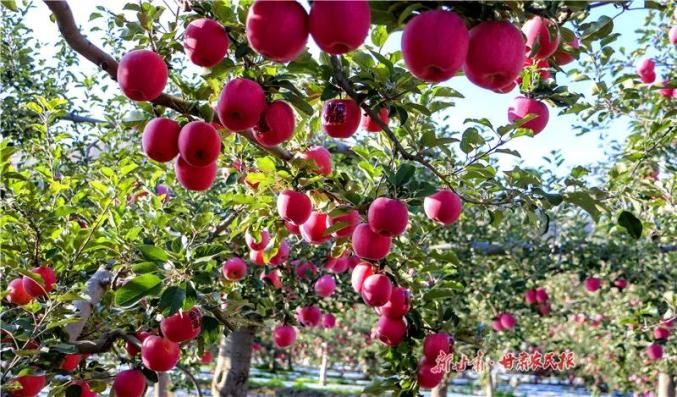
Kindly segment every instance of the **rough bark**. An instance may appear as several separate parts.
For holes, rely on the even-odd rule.
[[[657,396],[660,397],[676,397],[676,388],[674,376],[668,373],[659,373],[658,377]]]
[[[219,351],[219,355],[212,385],[212,395],[223,397],[247,397],[248,382],[251,360],[251,345],[257,328],[254,326],[244,326],[232,332],[228,338],[222,339]]]
[[[77,316],[81,319],[77,322],[69,324],[64,327],[67,334],[69,342],[75,342],[82,332],[87,321],[91,315],[94,306],[100,301],[111,282],[112,274],[108,269],[102,267],[86,282],[85,299],[74,301],[77,312]]]
[[[328,365],[328,347],[327,342],[323,342],[321,348],[322,351],[321,364],[319,375],[319,386],[325,386],[326,384]]]

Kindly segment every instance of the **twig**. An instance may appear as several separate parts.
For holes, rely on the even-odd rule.
[[[203,397],[203,394],[200,386],[198,382],[192,373],[187,369],[181,365],[177,363],[176,367],[180,370],[191,380],[195,387],[197,391],[199,397]]]
[[[222,223],[218,225],[215,229],[209,236],[206,241],[208,243],[212,241],[220,234],[226,230],[239,214],[242,208],[238,208],[233,210],[223,221]]]

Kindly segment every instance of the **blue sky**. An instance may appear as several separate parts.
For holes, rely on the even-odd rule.
[[[558,174],[567,174],[572,167],[594,163],[605,158],[605,148],[609,146],[608,139],[623,141],[628,134],[625,120],[615,122],[604,140],[599,139],[599,134],[593,133],[577,137],[571,126],[575,121],[576,115],[558,115],[556,109],[550,108],[550,121],[546,129],[535,138],[521,137],[504,147],[519,151],[522,156],[521,160],[509,155],[501,155],[498,160],[502,169],[510,168],[517,163],[529,167],[539,167],[547,164],[542,158],[554,150],[560,150],[566,162],[558,170]],[[507,108],[514,97],[518,95],[517,91],[507,94],[496,94],[475,86],[463,77],[456,77],[443,84],[448,85],[461,92],[466,98],[456,101],[456,106],[449,109],[450,121],[453,128],[463,130],[462,123],[464,119],[486,117],[495,125],[507,124]],[[54,43],[59,34],[56,25],[49,21],[49,9],[39,1],[34,8],[27,14],[26,23],[35,33],[38,39],[46,43]],[[613,45],[632,48],[636,36],[634,31],[643,25],[645,11],[633,11],[625,13],[616,19],[614,31],[622,34],[621,38]],[[121,1],[72,1],[71,5],[77,23],[87,31],[89,26],[89,16],[95,9],[96,5],[104,5],[115,12],[120,12],[125,3]],[[578,92],[589,95],[589,86],[586,82],[570,85],[564,76],[557,76],[560,84],[568,85]],[[603,14],[615,15],[617,11],[613,6],[596,8],[591,17],[595,19]],[[386,48],[399,48],[400,33],[395,33],[389,39]],[[83,60],[79,69],[85,74],[95,73],[95,67]],[[311,52],[315,53],[319,50],[310,39],[309,44]],[[89,34],[88,37],[96,44],[101,44],[96,35]],[[572,67],[575,63],[565,66],[565,70]],[[50,54],[44,53],[46,59]],[[45,51],[49,53],[49,47]]]

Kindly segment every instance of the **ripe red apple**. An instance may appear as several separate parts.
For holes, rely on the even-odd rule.
[[[572,53],[568,52],[561,48],[560,47],[553,55],[554,60],[557,65],[562,66],[568,64],[572,62],[576,59]],[[573,37],[575,38],[566,45],[576,50],[580,48],[580,43],[577,37]]]
[[[294,327],[289,325],[278,325],[274,330],[273,336],[276,346],[280,348],[285,348],[295,343],[296,337],[296,331]]]
[[[374,274],[374,266],[367,262],[361,262],[354,267],[351,274],[351,284],[355,292],[360,293],[362,292],[364,281],[369,277]]]
[[[25,291],[23,283],[21,278],[18,278],[11,281],[8,285],[8,290],[9,292],[6,297],[8,302],[12,304],[19,305],[23,305],[27,304],[32,300],[32,296]]]
[[[538,303],[537,308],[537,309],[542,316],[547,316],[549,315],[551,311],[551,307],[550,306],[548,303]]]
[[[212,360],[212,355],[211,351],[205,351],[203,354],[203,355],[200,360],[200,363],[203,365],[209,364]]]
[[[675,97],[675,92],[677,92],[677,90],[673,88],[660,88],[658,91],[660,95],[666,98],[671,98]],[[670,81],[669,80],[665,80],[659,85],[662,87],[666,87],[669,85]],[[655,180],[657,179],[656,177]]]
[[[168,69],[163,59],[157,53],[147,50],[133,50],[122,57],[118,65],[117,74],[117,81],[124,94],[130,99],[137,101],[148,101],[153,100],[160,96],[165,87],[168,77]]]
[[[531,305],[537,303],[536,290],[530,289],[525,292],[525,302],[527,305]]]
[[[636,70],[642,82],[647,83],[653,83],[656,77],[655,70],[655,63],[653,59],[649,58],[643,58],[637,65]]]
[[[668,35],[670,43],[673,44],[677,45],[677,26],[673,26],[669,31],[669,33]]]
[[[355,254],[361,258],[373,260],[379,260],[385,258],[389,252],[391,248],[392,241],[391,237],[381,235],[373,232],[368,223],[362,223],[356,227],[352,235],[352,248]]]
[[[235,257],[228,260],[223,263],[223,273],[225,278],[230,281],[238,281],[242,279],[246,275],[247,271],[247,266],[244,260],[238,257]]]
[[[332,217],[327,217],[327,226],[328,228],[338,223],[346,223],[347,225],[333,232],[331,235],[337,238],[351,236],[355,228],[361,221],[360,215],[358,211],[353,209],[351,209],[346,212],[342,214]]]
[[[588,277],[584,282],[585,289],[589,292],[594,292],[598,290],[601,286],[601,281],[599,278],[595,277]]]
[[[425,337],[423,344],[423,354],[426,360],[430,362],[435,362],[440,354],[440,353],[449,354],[453,346],[454,341],[452,337],[445,333],[434,333],[436,334],[431,334]]]
[[[144,366],[154,371],[163,372],[168,371],[173,368],[179,360],[180,352],[179,345],[169,339],[154,335],[151,335],[145,339],[141,347],[141,355]]]
[[[316,282],[314,286],[315,291],[317,295],[323,298],[329,297],[334,294],[336,287],[336,283],[334,279],[331,275],[324,275],[319,278]]]
[[[188,311],[175,313],[175,314],[165,318],[160,323],[160,328],[164,337],[173,342],[180,343],[194,339],[201,333],[201,321],[202,315],[200,311],[197,307],[194,307]]]
[[[318,269],[313,263],[309,262],[303,262],[296,266],[295,273],[296,271],[297,278],[301,279],[305,279],[314,278],[318,273]]]
[[[153,160],[160,162],[166,162],[175,158],[179,151],[178,144],[179,135],[181,128],[179,124],[173,120],[167,118],[157,117],[146,124],[142,137],[142,145],[144,153]]]
[[[316,146],[307,150],[301,154],[301,158],[308,161],[311,160],[315,162],[314,166],[315,172],[321,175],[328,176],[331,174],[332,168],[332,164],[331,153],[325,148],[320,146]]]
[[[325,52],[334,55],[341,55],[354,50],[361,46],[365,40],[369,31],[371,20],[370,8],[367,0],[345,1],[331,1],[313,1],[309,15],[309,31],[318,47]]]
[[[504,313],[500,314],[499,319],[503,329],[507,330],[511,330],[515,328],[516,322],[515,318],[512,314],[508,313]]]
[[[185,125],[181,130],[178,141],[178,146],[181,157],[190,165],[196,167],[204,167],[216,161],[220,152],[221,146],[220,136],[212,126],[208,123],[200,121],[193,121]]]
[[[265,280],[269,280],[273,287],[277,289],[281,289],[282,288],[281,277],[281,272],[278,270],[274,270],[268,273],[265,273],[265,269],[260,275],[260,279],[265,282]]]
[[[284,239],[279,245],[277,253],[269,259],[269,265],[276,266],[281,264],[287,260],[289,256],[290,250],[288,243]]]
[[[521,128],[531,129],[535,135],[541,132],[547,125],[549,118],[549,114],[547,106],[544,103],[534,99],[523,97],[516,97],[508,109],[508,119],[511,123],[525,117],[529,114],[534,114],[536,117],[528,121],[521,125]]]
[[[248,231],[245,236],[245,241],[247,246],[252,250],[258,251],[266,248],[270,241],[270,234],[267,230],[263,230],[259,232],[260,236],[261,237],[257,238]]]
[[[402,53],[406,66],[413,75],[426,82],[441,82],[449,79],[454,76],[464,63],[468,51],[469,39],[469,33],[462,19],[455,12],[438,9],[424,12],[416,16],[408,22],[403,32],[401,42]]]
[[[277,62],[285,63],[294,60],[305,48],[309,34],[308,25],[308,16],[302,5],[295,1],[272,1],[258,0],[250,7],[246,22],[246,35],[250,47],[263,56]]]
[[[42,266],[33,268],[30,272],[40,275],[42,278],[42,283],[40,283],[27,276],[22,277],[22,282],[25,292],[33,297],[37,297],[44,296],[51,292],[56,281],[56,275],[53,269],[44,265]]]
[[[444,225],[449,225],[455,223],[458,219],[463,209],[463,205],[459,196],[455,193],[447,189],[443,189],[429,196],[424,199],[424,210],[428,218]]]
[[[364,301],[368,306],[375,307],[383,306],[389,301],[392,291],[392,284],[390,280],[386,275],[380,274],[373,274],[365,279],[362,286],[361,295]]]
[[[75,370],[78,366],[82,358],[82,355],[78,354],[66,354],[60,366],[60,369],[67,371],[71,371]]]
[[[473,27],[470,31],[468,51],[464,66],[465,75],[469,80],[480,87],[492,90],[501,89],[515,80],[519,75],[525,60],[526,45],[521,32],[511,23],[507,21],[485,21]]]
[[[408,289],[400,287],[393,288],[388,302],[384,305],[376,308],[376,312],[380,315],[392,318],[402,318],[408,313],[411,307],[411,295]]]
[[[509,83],[505,86],[498,89],[492,90],[497,93],[504,94],[512,92],[517,85],[518,83],[516,80]]]
[[[72,381],[71,384],[76,385],[80,387],[80,397],[97,397],[97,393],[92,390],[91,389],[88,382],[82,381]]]
[[[331,236],[329,235],[325,235],[327,228],[327,214],[317,211],[313,211],[307,221],[301,225],[300,229],[303,239],[312,244],[319,245],[329,240]]]
[[[349,266],[349,260],[345,255],[338,258],[330,258],[325,265],[326,269],[334,273],[339,274],[345,272]]]
[[[556,23],[551,20],[539,16],[535,16],[523,25],[522,30],[526,37],[526,45],[527,49],[530,53],[536,51],[531,56],[538,58],[546,58],[552,55],[558,49],[560,38],[559,29]],[[539,49],[535,50],[536,46]]]
[[[125,345],[125,349],[127,353],[128,353],[130,357],[135,357],[140,351],[133,345],[126,341]],[[149,336],[153,335],[152,333],[144,331],[140,331],[135,334],[136,338],[142,343]]]
[[[281,218],[296,225],[301,225],[307,221],[311,214],[312,210],[312,203],[309,197],[305,193],[289,190],[285,190],[277,197],[277,211]]]
[[[494,331],[499,332],[504,330],[504,328],[500,320],[500,317],[497,317],[492,321],[491,326]]]
[[[293,109],[285,101],[277,100],[271,103],[265,108],[257,125],[253,128],[254,136],[258,143],[265,147],[272,147],[287,141],[293,136],[295,128],[295,117]]]
[[[300,323],[308,327],[314,327],[318,326],[321,320],[321,312],[319,308],[314,306],[308,306],[304,307],[299,307],[297,310],[297,318]]]
[[[366,113],[364,113],[362,119],[362,127],[365,131],[376,133],[382,131],[381,127],[376,121],[372,120],[370,116]],[[388,126],[389,118],[388,109],[384,107],[381,107],[378,112],[379,117],[384,124]]]
[[[334,315],[330,313],[327,313],[322,316],[322,322],[323,328],[330,329],[335,327],[336,323],[336,319]]]
[[[300,226],[291,222],[287,221],[285,221],[285,228],[292,234],[296,235],[300,235]]]
[[[183,47],[186,54],[194,65],[210,68],[216,66],[225,56],[228,50],[229,39],[225,29],[221,24],[214,20],[206,18],[201,18],[191,22],[186,28],[184,35]]]
[[[419,363],[417,374],[417,381],[420,387],[426,389],[431,389],[437,386],[442,380],[444,376],[444,370],[439,371],[435,373],[431,370],[436,367],[436,362],[423,358]]]
[[[46,377],[43,375],[23,375],[13,379],[9,383],[11,388],[18,387],[14,384],[18,383],[20,386],[16,390],[12,390],[8,393],[13,397],[33,397],[37,396],[44,387],[46,383]]]
[[[406,334],[407,328],[405,321],[402,318],[398,319],[393,319],[382,315],[376,325],[376,334],[378,339],[385,344],[392,347],[398,345],[404,338]]]
[[[535,292],[536,294],[536,301],[540,303],[544,303],[548,301],[549,300],[549,296],[547,292],[544,288],[537,288]]]
[[[668,339],[670,332],[668,328],[662,327],[658,327],[654,329],[653,334],[654,338],[657,340],[661,340]]]
[[[216,107],[216,112],[222,124],[229,129],[233,131],[240,131],[255,127],[259,121],[266,106],[265,94],[262,88],[257,82],[243,78],[237,78],[228,82],[221,91]]]
[[[330,136],[336,138],[350,138],[356,131],[359,126],[361,117],[361,110],[357,103],[351,99],[332,99],[324,103],[322,111],[322,127],[325,133]]]
[[[176,178],[183,187],[189,190],[198,191],[203,191],[209,189],[216,177],[217,167],[216,161],[204,167],[194,167],[189,164],[179,155],[175,163],[175,168]]]
[[[133,369],[128,369],[117,374],[113,383],[112,388],[116,396],[121,397],[140,397],[144,395],[146,387],[146,380],[141,370]]]
[[[663,356],[663,349],[661,345],[654,343],[653,343],[648,346],[647,347],[646,352],[648,356],[652,361],[656,361],[660,360]]]
[[[628,285],[628,281],[627,280],[622,278],[619,278],[614,281],[614,285],[620,290],[626,289]]]
[[[408,210],[406,204],[396,199],[392,199],[385,197],[379,197],[372,202],[368,211],[368,223],[372,231],[380,235],[389,237],[401,235],[408,225]]]

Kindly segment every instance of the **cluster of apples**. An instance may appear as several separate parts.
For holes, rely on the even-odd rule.
[[[427,336],[424,340],[422,350],[423,356],[419,362],[417,372],[417,380],[419,385],[423,388],[431,389],[437,386],[442,380],[445,374],[444,370],[437,370],[433,372],[433,368],[435,368],[438,362],[438,358],[443,354],[448,355],[453,354],[454,348],[454,338],[445,333],[435,333]]]
[[[492,321],[491,326],[493,330],[497,332],[508,331],[514,329],[516,325],[516,319],[513,314],[507,312],[503,312],[498,314]]]
[[[654,83],[656,79],[656,75],[655,68],[656,65],[654,60],[650,58],[644,58],[638,63],[636,67],[636,71],[641,81],[646,84],[650,84]],[[669,80],[665,80],[661,83],[661,87],[658,91],[660,95],[666,98],[677,98],[677,89],[667,87],[670,82]]]
[[[670,330],[673,325],[673,319],[669,319],[661,322],[661,324],[653,330],[653,337],[656,341],[647,346],[646,353],[651,360],[656,361],[662,359],[663,355],[663,348],[661,343],[665,343],[671,334]]]
[[[584,287],[588,292],[593,293],[600,289],[602,284],[602,280],[598,277],[589,277],[584,280]],[[629,282],[624,278],[619,277],[613,281],[613,286],[622,291],[629,286]]]
[[[549,296],[547,292],[544,288],[537,288],[535,289],[530,289],[525,292],[525,303],[528,305],[537,305],[537,309],[542,316],[547,316],[550,314],[551,308],[549,304]]]
[[[56,275],[53,269],[46,265],[42,265],[31,269],[31,273],[39,275],[41,279],[40,281],[28,276],[17,278],[9,282],[8,287],[8,293],[6,298],[9,303],[17,305],[25,305],[31,302],[34,298],[38,298],[46,295],[53,290],[54,285],[56,282]]]

